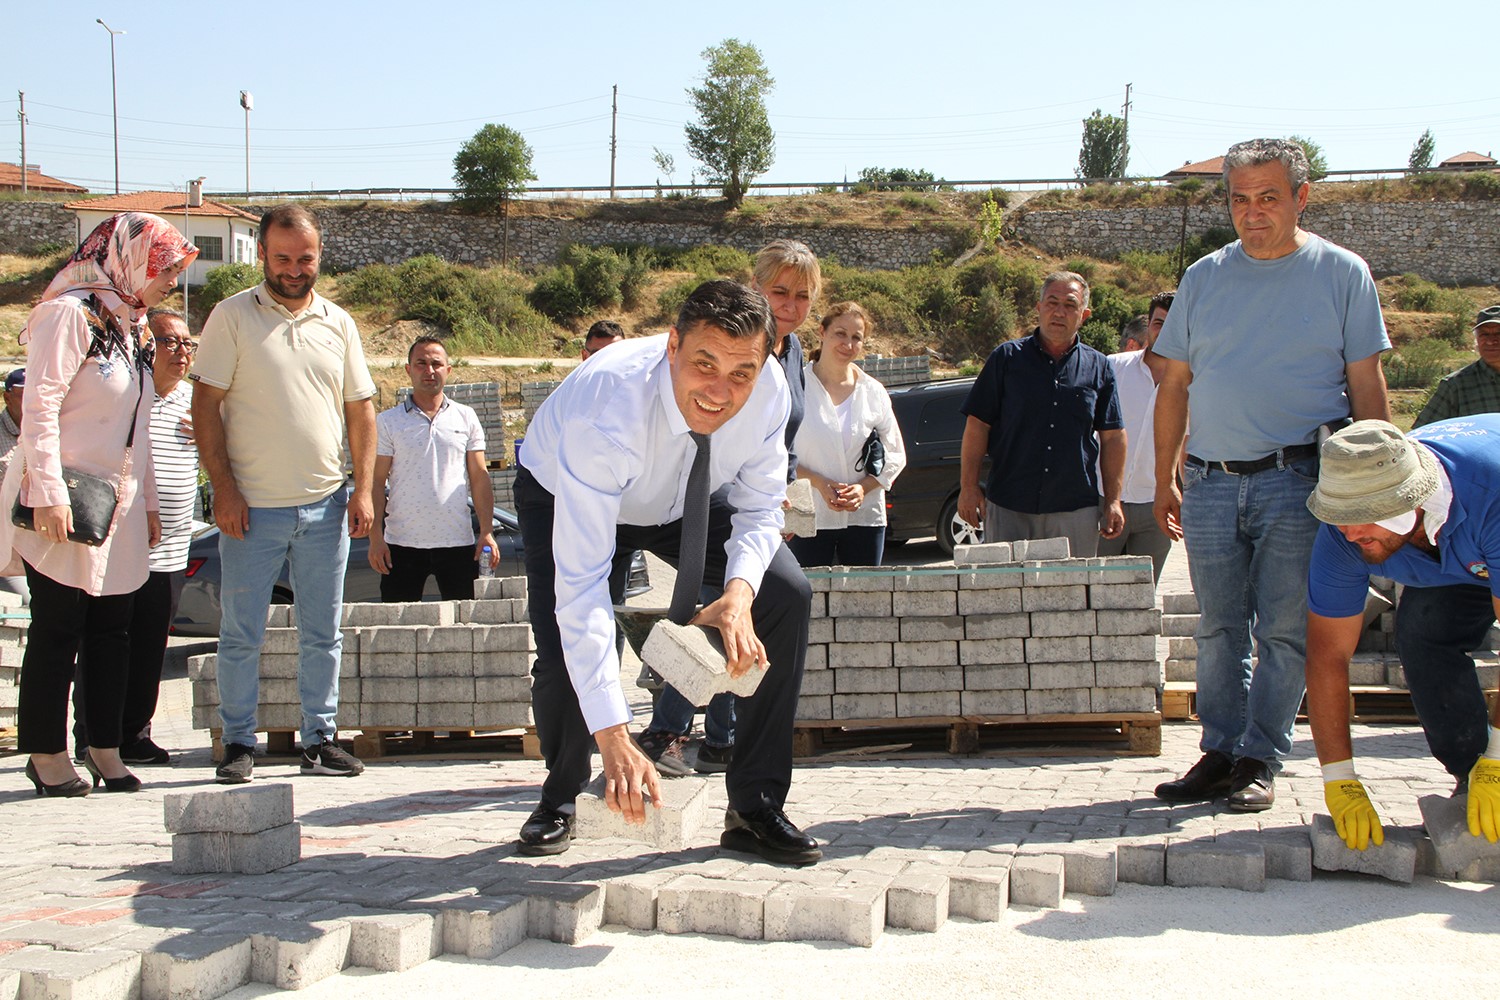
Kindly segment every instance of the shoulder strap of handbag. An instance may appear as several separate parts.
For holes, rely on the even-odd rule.
[[[144,387],[147,371],[143,360],[137,362],[135,367],[139,381],[139,388],[136,406],[132,413],[126,440],[124,458],[118,478],[117,487],[117,493],[123,485],[126,471],[130,463],[136,422],[138,418],[139,405],[144,394]],[[21,455],[23,475],[28,471],[27,467],[25,451],[21,448]]]

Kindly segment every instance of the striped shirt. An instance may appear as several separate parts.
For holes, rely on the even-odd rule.
[[[160,544],[151,550],[149,564],[152,572],[173,572],[185,569],[192,535],[192,517],[198,482],[198,457],[192,427],[191,407],[192,389],[185,379],[164,397],[156,396],[151,410],[150,439],[163,535]]]

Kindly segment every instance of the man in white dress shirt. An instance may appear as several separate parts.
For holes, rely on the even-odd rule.
[[[765,669],[755,696],[739,698],[738,737],[726,778],[729,806],[721,845],[785,864],[810,864],[822,856],[816,842],[789,821],[782,809],[790,786],[792,728],[806,651],[811,588],[781,537],[788,457],[783,433],[790,409],[785,378],[778,365],[766,365],[775,324],[765,297],[736,282],[705,282],[689,296],[669,334],[619,343],[576,369],[540,407],[528,430],[514,487],[527,564],[529,611],[537,649],[532,688],[537,730],[548,771],[539,806],[520,830],[520,852],[529,855],[557,854],[570,846],[573,802],[590,777],[591,743],[596,741],[603,759],[606,804],[633,822],[645,821],[645,798],[659,802],[656,767],[631,740],[615,642],[612,585],[623,587],[620,563],[639,547],[677,564],[692,557],[680,551],[686,482],[697,448],[690,433],[709,436],[708,492],[727,485],[730,511],[715,505],[709,516],[704,582],[723,586],[723,596],[704,607],[693,621],[719,630],[731,675]]]

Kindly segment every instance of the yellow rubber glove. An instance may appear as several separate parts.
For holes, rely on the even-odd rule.
[[[1467,815],[1469,832],[1476,837],[1483,835],[1491,844],[1500,840],[1500,759],[1481,757],[1476,763],[1469,776]]]
[[[1372,841],[1377,847],[1383,844],[1383,830],[1377,813],[1367,794],[1363,784],[1358,780],[1337,780],[1324,783],[1325,800],[1336,827],[1336,831],[1350,849],[1364,851]]]

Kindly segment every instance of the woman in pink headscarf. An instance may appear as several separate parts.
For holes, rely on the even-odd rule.
[[[83,648],[89,744],[86,768],[110,791],[135,791],[141,786],[119,757],[132,595],[148,578],[148,551],[160,534],[149,451],[148,421],[153,397],[143,391],[151,376],[150,338],[145,333],[144,314],[174,290],[179,276],[200,252],[164,219],[144,213],[123,213],[104,221],[88,236],[47,288],[19,337],[27,349],[27,412],[17,448],[0,489],[0,552],[15,551],[21,558],[32,595],[31,620],[21,671],[18,716],[18,749],[31,754],[25,770],[38,795],[71,796],[87,794],[92,786],[77,777],[67,753],[67,698],[79,648]],[[96,547],[69,540],[73,525],[63,467],[117,482],[118,503],[107,539]],[[34,509],[33,531],[13,527],[10,515],[17,502]]]

